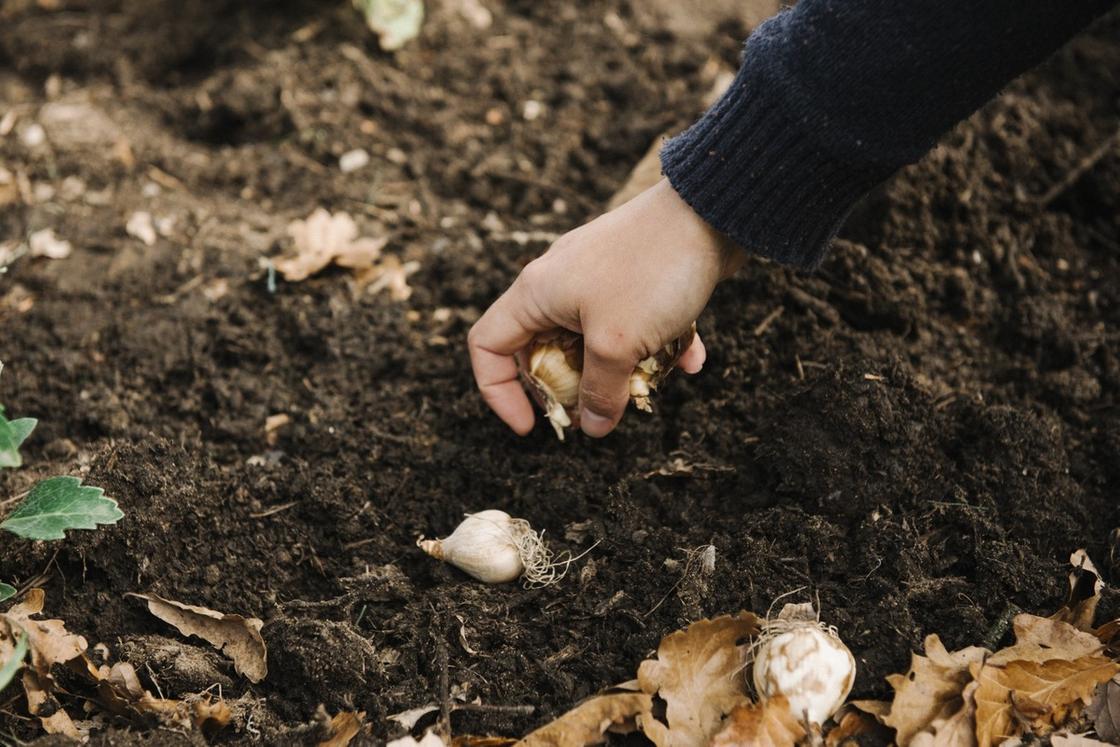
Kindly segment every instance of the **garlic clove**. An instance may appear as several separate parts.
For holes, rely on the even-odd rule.
[[[856,666],[854,656],[835,632],[815,620],[815,611],[808,620],[804,612],[812,605],[787,605],[776,620],[767,622],[760,640],[755,649],[752,677],[758,696],[765,698],[781,695],[788,699],[791,713],[799,720],[803,719],[812,724],[823,724],[843,705],[853,685]]]
[[[559,439],[564,441],[564,430],[572,425],[578,402],[582,365],[582,336],[566,330],[557,330],[537,337],[529,345],[527,355],[521,358],[521,373],[527,387],[544,410]],[[641,360],[630,377],[629,386],[630,398],[637,409],[652,413],[650,395],[675,366],[680,357],[691,344],[695,335],[695,323],[688,331],[651,356]]]

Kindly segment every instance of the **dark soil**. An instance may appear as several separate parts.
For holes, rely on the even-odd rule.
[[[768,607],[778,595],[804,587],[858,656],[857,696],[880,696],[926,634],[938,632],[950,647],[979,642],[1013,606],[1046,614],[1061,601],[1069,554],[1081,546],[1107,566],[1109,531],[1120,524],[1120,148],[1113,148],[1045,206],[1038,200],[1117,130],[1120,107],[1120,21],[1108,18],[947,136],[936,150],[865,200],[820,273],[805,276],[756,260],[720,289],[699,325],[711,355],[701,376],[673,378],[657,397],[655,415],[631,414],[609,439],[557,441],[546,424],[519,440],[487,412],[473,386],[463,340],[471,323],[553,235],[594,216],[659,132],[689,123],[720,66],[734,65],[746,24],[723,21],[701,38],[675,32],[627,1],[489,0],[494,26],[478,31],[449,2],[431,2],[422,39],[393,57],[381,53],[348,4],[74,0],[0,7],[0,109],[19,113],[14,132],[0,139],[0,162],[15,181],[0,185],[0,241],[49,227],[76,247],[68,260],[19,259],[0,280],[1,399],[11,415],[40,417],[23,469],[0,474],[0,496],[15,496],[47,474],[77,474],[119,500],[125,520],[51,544],[3,539],[0,580],[46,587],[48,614],[138,666],[146,686],[180,697],[219,682],[237,717],[215,742],[300,742],[322,737],[315,710],[363,709],[378,741],[402,732],[386,715],[440,700],[443,674],[457,699],[533,709],[455,712],[455,732],[521,735],[605,686],[627,679],[663,635],[701,616]],[[352,213],[367,236],[390,236],[389,251],[420,262],[408,302],[352,294],[340,271],[269,291],[260,260],[286,248],[285,226],[320,206]],[[543,529],[556,550],[592,551],[554,588],[487,587],[420,554],[415,538],[449,532],[465,511],[501,507]],[[265,620],[270,676],[253,687],[195,639],[186,643],[125,592],[147,592]],[[0,696],[0,732],[21,740],[42,734],[15,689]],[[196,743],[200,738],[117,723],[94,743]],[[174,223],[151,248],[123,230],[136,209]],[[687,574],[689,552],[710,542],[718,549],[714,575]],[[373,156],[366,169],[342,175],[337,156],[359,146]],[[39,120],[46,144],[29,149],[20,133]],[[285,412],[292,420],[267,442],[265,418]],[[527,99],[545,105],[535,121],[521,116]],[[64,695],[63,705],[83,719],[82,700]],[[1120,612],[1117,597],[1105,595],[1104,613]]]

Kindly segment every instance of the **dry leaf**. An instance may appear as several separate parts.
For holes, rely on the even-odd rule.
[[[891,703],[887,701],[875,700],[853,700],[845,704],[872,716],[881,723],[885,717],[889,714],[891,707]]]
[[[1079,549],[1072,554],[1070,559],[1073,569],[1069,575],[1069,590],[1065,604],[1050,618],[1068,623],[1080,630],[1087,631],[1092,629],[1095,612],[1104,584],[1097,570],[1084,549]]]
[[[328,738],[319,743],[319,747],[346,747],[361,729],[365,715],[363,712],[342,711],[331,718],[329,726],[330,732]]]
[[[39,676],[49,678],[51,665],[64,664],[81,656],[88,647],[86,640],[79,635],[69,634],[62,620],[32,620],[32,616],[40,614],[44,606],[45,594],[42,589],[34,588],[26,593],[22,599],[5,613],[0,614],[0,618],[21,629],[27,634],[32,665]]]
[[[157,698],[146,692],[135,705],[140,712],[154,714],[166,725],[184,730],[194,728],[207,732],[213,732],[227,725],[233,715],[222,699],[212,703],[208,697],[203,697],[191,702]]]
[[[1092,719],[1096,732],[1100,738],[1109,742],[1120,744],[1120,677],[1116,677],[1099,687],[1093,700],[1086,709],[1087,715]]]
[[[54,233],[53,229],[44,229],[31,234],[28,241],[31,257],[45,257],[51,259],[64,259],[70,256],[72,249],[70,242],[58,238]]]
[[[838,747],[853,741],[857,744],[861,741],[859,737],[871,735],[884,732],[886,738],[875,742],[880,743],[890,742],[890,733],[875,716],[861,709],[846,706],[833,717],[838,723],[824,737],[825,747]]]
[[[736,706],[728,716],[723,727],[710,741],[711,747],[792,747],[806,736],[806,731],[791,713],[787,699],[783,696],[775,696],[759,703],[749,703]]]
[[[1001,666],[977,663],[972,666],[972,672],[979,685],[976,691],[976,734],[979,747],[987,747],[1023,733],[1025,723],[1037,732],[1062,725],[1089,701],[1098,685],[1111,679],[1120,669],[1119,665],[1102,656],[1093,655],[1070,661],[1056,659],[1042,663],[1028,660],[1016,660]]]
[[[1002,665],[1012,661],[1022,660],[1040,663],[1058,659],[1070,661],[1098,653],[1103,647],[1100,641],[1093,635],[1078,630],[1066,622],[1021,613],[1014,618],[1013,625],[1016,641],[1014,645],[996,652],[987,660],[990,665]]]
[[[646,713],[639,720],[642,731],[659,747],[689,747],[706,744],[719,729],[722,719],[746,698],[746,683],[743,673],[747,663],[747,640],[760,632],[758,617],[748,611],[737,615],[699,621],[662,639],[655,659],[643,661],[637,671],[641,690],[650,695],[658,694],[666,703],[666,717],[664,722]]]
[[[260,632],[264,622],[256,618],[247,618],[234,614],[226,614],[202,607],[184,604],[148,594],[128,594],[146,601],[150,612],[178,629],[182,634],[188,636],[195,635],[209,642],[233,661],[236,671],[255,683],[260,682],[267,674],[267,650]]]
[[[387,742],[385,747],[447,747],[447,743],[433,730],[428,730],[420,740],[416,740],[413,736],[409,735]]]
[[[1051,744],[1055,747],[1108,747],[1108,743],[1087,737],[1082,735],[1066,734],[1056,734],[1051,737]]]
[[[382,261],[370,267],[357,270],[354,277],[354,293],[368,292],[374,294],[384,290],[388,290],[391,298],[396,301],[404,301],[409,299],[412,293],[412,288],[408,285],[407,278],[419,270],[420,266],[419,262],[413,261],[402,263],[396,255],[387,255]]]
[[[371,267],[380,255],[381,250],[388,241],[384,239],[359,238],[357,225],[348,213],[342,212],[333,214],[319,207],[305,220],[295,220],[288,226],[288,233],[293,237],[296,255],[279,259],[274,263],[277,270],[289,281],[293,282],[302,280],[321,271],[333,262],[341,267],[363,269]]]
[[[975,693],[979,686],[978,682],[970,682],[961,693],[961,706],[955,711],[948,715],[938,717],[931,721],[926,730],[916,735],[909,743],[910,747],[976,747],[976,727],[975,716],[976,710]]]
[[[84,736],[50,691],[46,678],[31,669],[25,669],[22,680],[29,712],[38,717],[43,728],[49,734],[62,734],[72,739],[81,740]]]
[[[926,637],[925,644],[926,655],[913,654],[909,673],[891,675],[887,679],[896,692],[889,712],[881,721],[896,730],[898,744],[905,746],[919,733],[928,729],[936,718],[944,718],[960,709],[962,692],[971,678],[969,667],[983,661],[988,651],[977,646],[950,653],[946,650],[936,634]]]
[[[451,743],[451,747],[509,747],[516,743],[516,739],[504,737],[461,735],[452,738]]]
[[[267,445],[274,446],[278,441],[280,428],[281,429],[290,424],[292,418],[286,413],[280,413],[266,417],[264,429]]]
[[[602,743],[608,730],[633,731],[636,727],[634,720],[638,714],[649,713],[652,706],[652,697],[645,693],[614,693],[595,697],[581,704],[554,721],[534,731],[517,743],[518,747],[581,747]]]

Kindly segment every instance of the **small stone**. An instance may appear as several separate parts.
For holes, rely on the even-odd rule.
[[[358,170],[366,166],[370,161],[370,157],[367,151],[359,148],[351,150],[343,154],[339,160],[339,167],[343,173],[350,173]]]
[[[522,116],[527,121],[533,121],[539,118],[544,111],[544,107],[541,102],[534,100],[526,100],[522,106]]]
[[[397,165],[403,165],[408,162],[408,157],[406,153],[399,148],[393,147],[386,152],[386,159]]]
[[[21,141],[27,148],[35,148],[43,144],[46,139],[46,133],[43,127],[37,123],[33,123],[24,128],[21,134]]]

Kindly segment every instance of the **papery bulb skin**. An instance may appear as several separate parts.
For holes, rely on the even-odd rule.
[[[564,440],[565,429],[572,426],[578,406],[579,392],[583,363],[583,336],[564,330],[557,330],[539,336],[533,340],[521,362],[522,377],[531,393],[544,410],[559,439]],[[639,410],[652,413],[650,395],[672,370],[695,338],[695,323],[685,333],[654,354],[640,361],[629,379],[630,399]]]
[[[815,622],[802,622],[783,626],[781,632],[765,633],[755,653],[752,676],[757,693],[762,699],[781,695],[788,699],[791,712],[795,718],[814,724],[824,724],[844,703],[854,682],[855,660],[849,649],[838,637]]]
[[[498,510],[486,510],[468,515],[448,537],[435,540],[420,539],[416,544],[429,555],[455,566],[478,580],[492,584],[504,583],[515,580],[524,572],[524,566],[518,544],[519,534],[525,531],[522,525],[512,519],[508,513]]]

